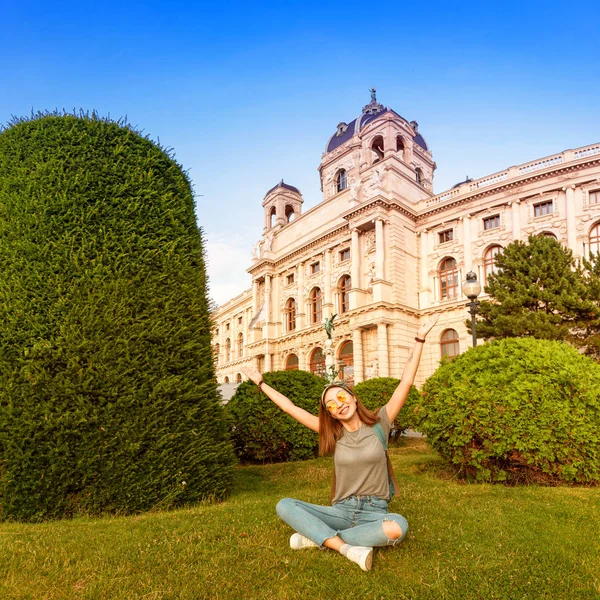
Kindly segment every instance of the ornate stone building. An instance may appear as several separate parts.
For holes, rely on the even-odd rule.
[[[554,236],[578,256],[600,250],[600,143],[566,151],[475,180],[467,180],[440,194],[432,195],[432,184],[436,163],[417,125],[378,103],[373,89],[371,101],[351,123],[340,123],[327,143],[319,168],[323,197],[319,204],[302,214],[302,195],[298,189],[282,181],[264,195],[264,229],[248,270],[253,282],[249,289],[221,306],[215,313],[214,345],[219,383],[241,382],[240,366],[253,365],[261,370],[302,369],[317,372],[324,370],[324,319],[336,313],[334,340],[335,359],[344,377],[359,382],[375,376],[400,377],[419,325],[435,310],[444,313],[426,343],[416,383],[421,384],[435,369],[441,356],[461,353],[472,344],[464,322],[468,316],[460,287],[467,272],[474,271],[483,285],[494,266],[494,256],[513,240],[526,239],[529,234]]]

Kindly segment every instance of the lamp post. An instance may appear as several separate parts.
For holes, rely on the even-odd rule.
[[[472,331],[473,347],[477,346],[476,323],[476,316],[480,302],[476,300],[481,291],[481,285],[477,278],[476,274],[471,271],[466,276],[466,281],[463,283],[462,288],[463,294],[471,301],[465,305],[469,310],[471,317]]]

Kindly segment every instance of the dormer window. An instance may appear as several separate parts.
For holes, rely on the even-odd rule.
[[[347,175],[346,171],[342,169],[337,173],[336,180],[336,192],[340,192],[346,189],[347,187]]]
[[[337,129],[336,136],[340,136],[346,132],[348,128],[348,126],[346,123],[342,122],[341,122],[337,125]]]

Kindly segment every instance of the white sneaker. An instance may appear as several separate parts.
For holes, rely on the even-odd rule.
[[[353,546],[348,550],[346,557],[360,566],[363,571],[367,571],[371,569],[372,565],[373,548],[369,547]]]
[[[298,533],[294,533],[290,539],[290,547],[293,549],[302,549],[312,547],[318,547],[318,545],[311,540],[305,537]]]

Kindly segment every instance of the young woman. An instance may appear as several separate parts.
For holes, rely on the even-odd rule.
[[[426,336],[437,322],[440,315],[436,315],[418,330],[415,345],[405,366],[400,383],[387,404],[377,412],[367,410],[353,392],[341,382],[326,386],[321,399],[318,417],[293,404],[290,400],[266,384],[257,370],[248,368],[243,369],[244,374],[257,385],[265,395],[290,416],[319,434],[320,455],[334,453],[335,482],[331,506],[314,505],[291,498],[282,499],[277,505],[278,516],[297,532],[290,537],[290,548],[325,547],[337,551],[367,571],[372,567],[373,547],[395,545],[404,538],[408,530],[408,523],[402,515],[389,513],[390,487],[385,450],[381,440],[381,429],[386,440],[393,422],[406,400],[415,377]],[[379,433],[375,427],[378,423]]]

